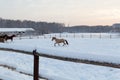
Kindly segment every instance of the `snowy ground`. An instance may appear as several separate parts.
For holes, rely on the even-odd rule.
[[[22,50],[28,51],[32,51],[34,49],[38,49],[36,50],[40,53],[43,53],[53,55],[69,57],[71,58],[84,59],[96,61],[102,62],[106,62],[120,64],[120,38],[111,38],[113,39],[107,38],[65,38],[68,40],[69,44],[68,46],[56,46],[55,48],[54,44],[55,43],[51,41],[51,38],[36,38],[34,39],[24,39],[18,40],[20,39],[15,39],[13,42],[9,41],[6,43],[0,43],[0,47],[10,48]]]
[[[120,80],[120,69],[112,68],[108,67],[96,66],[92,65],[84,64],[69,62],[62,61],[51,59],[40,57],[40,75],[44,76],[45,77],[49,78],[49,80]],[[33,64],[33,56],[29,55],[27,55],[19,53],[10,52],[4,51],[0,51],[0,64],[3,64],[11,66],[16,68],[17,71],[21,71],[32,74]],[[17,73],[18,72],[11,71],[5,68],[0,66],[0,79],[7,80],[32,80],[32,77]]]
[[[17,72],[12,71],[6,68],[0,66],[0,79],[5,80],[33,80],[33,79],[31,76],[27,76],[23,74],[21,74]]]
[[[9,48],[15,49],[28,51],[32,51],[36,48],[39,53],[41,53],[60,56],[73,58],[84,59],[102,62],[106,62],[120,64],[120,38],[77,38],[70,37],[64,38],[68,40],[69,44],[68,46],[54,46],[54,42],[51,41],[51,38],[45,37],[39,37],[41,38],[25,39],[20,39],[16,38],[13,42],[9,41],[5,43],[0,43],[0,47]],[[120,69],[110,68],[109,67],[95,66],[91,65],[74,63],[70,62],[66,62],[52,59],[44,58],[40,58],[40,74],[44,77],[46,77],[50,79],[51,80],[120,80]],[[0,64],[3,64],[12,66],[18,69],[16,70],[19,71],[23,71],[29,73],[33,73],[32,68],[33,70],[32,62],[33,64],[33,57],[29,55],[26,55],[14,53],[0,51]],[[5,79],[3,80],[31,80],[31,77],[27,76],[28,77],[21,77],[18,79],[17,76],[25,76],[23,75],[16,75],[20,73],[18,73],[10,71],[9,72],[6,68],[0,67],[0,78]],[[13,75],[15,79],[13,79]],[[10,77],[9,75],[10,73]]]

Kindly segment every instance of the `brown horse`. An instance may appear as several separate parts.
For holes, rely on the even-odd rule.
[[[54,46],[56,46],[57,43],[60,47],[60,44],[58,43],[63,43],[63,47],[64,45],[68,45],[69,44],[67,40],[63,39],[57,39],[56,37],[52,37],[52,41],[55,40]]]
[[[0,42],[4,43],[5,41],[5,39],[4,38],[0,38]]]
[[[8,34],[2,34],[1,36],[0,34],[0,38],[4,38],[5,39],[7,35]]]
[[[13,35],[10,36],[6,35],[5,39],[6,41],[10,39],[12,42],[13,40],[13,38],[17,36],[13,34]]]

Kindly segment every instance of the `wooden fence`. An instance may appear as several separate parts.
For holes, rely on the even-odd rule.
[[[114,38],[120,38],[120,34],[114,34],[110,33],[112,34],[108,33],[72,33],[66,34],[59,33],[55,34],[46,34],[42,36],[45,38],[50,38],[54,36],[55,37],[59,37],[72,38],[111,38],[109,39]]]
[[[106,66],[116,68],[120,68],[120,64],[111,63],[105,62],[101,62],[89,60],[79,59],[72,58],[59,56],[47,54],[41,53],[39,53],[35,50],[33,50],[33,52],[24,51],[22,50],[18,50],[6,48],[0,48],[0,50],[9,51],[17,52],[27,54],[35,56],[34,57],[34,69],[33,67],[34,73],[33,72],[34,76],[33,80],[38,80],[39,78],[39,58],[40,56],[43,57],[55,59],[64,61],[68,61],[78,63],[92,64],[93,65]]]
[[[58,34],[50,34],[38,35],[24,36],[19,37],[19,39],[26,39],[27,38],[28,39],[39,38],[37,39],[41,38],[45,38],[43,39],[55,37],[64,38],[101,38],[99,39],[104,38],[110,38],[108,39],[116,38],[120,38],[120,34],[116,33],[117,34],[113,33],[115,34],[111,33],[70,33],[66,34],[60,33],[56,33]]]

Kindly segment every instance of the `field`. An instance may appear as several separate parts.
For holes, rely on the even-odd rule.
[[[5,48],[9,48],[27,51],[31,51],[35,49],[37,49],[37,52],[46,54],[59,56],[64,57],[72,58],[89,60],[101,62],[105,62],[117,64],[120,64],[120,42],[120,38],[111,38],[109,34],[109,38],[105,38],[106,34],[104,34],[105,36],[102,35],[102,38],[98,37],[89,37],[83,38],[74,36],[72,37],[67,36],[67,37],[62,35],[62,36],[55,34],[49,34],[42,37],[41,36],[32,38],[25,38],[23,39],[15,38],[13,42],[9,41],[8,41],[5,43],[0,43],[0,47]],[[46,77],[51,80],[94,80],[118,80],[120,79],[119,74],[120,76],[120,70],[115,68],[106,67],[93,65],[78,63],[69,62],[52,59],[45,58],[41,57],[43,58],[40,58],[40,75]],[[32,56],[29,56],[29,58],[25,58],[29,55],[18,54],[9,52],[4,52],[7,55],[2,54],[3,52],[0,52],[0,64],[4,64],[12,66],[16,68],[18,68],[16,69],[22,71],[33,74],[32,73]],[[63,46],[54,46],[54,41],[51,41],[51,37],[54,36],[61,38],[61,37],[66,39],[69,43],[69,45]],[[10,59],[12,59],[12,61],[7,61]],[[4,59],[5,56],[9,56]],[[27,78],[24,80],[28,80]],[[12,56],[13,54],[14,56],[14,57]],[[4,74],[5,73],[1,74],[4,75]],[[19,61],[20,59],[20,63]]]

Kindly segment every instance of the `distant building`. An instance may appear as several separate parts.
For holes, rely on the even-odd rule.
[[[35,30],[32,28],[0,28],[0,34],[5,34],[3,33],[10,34],[16,34],[25,35],[29,35],[33,34]]]
[[[116,23],[112,25],[113,29],[113,32],[120,32],[120,23]]]

